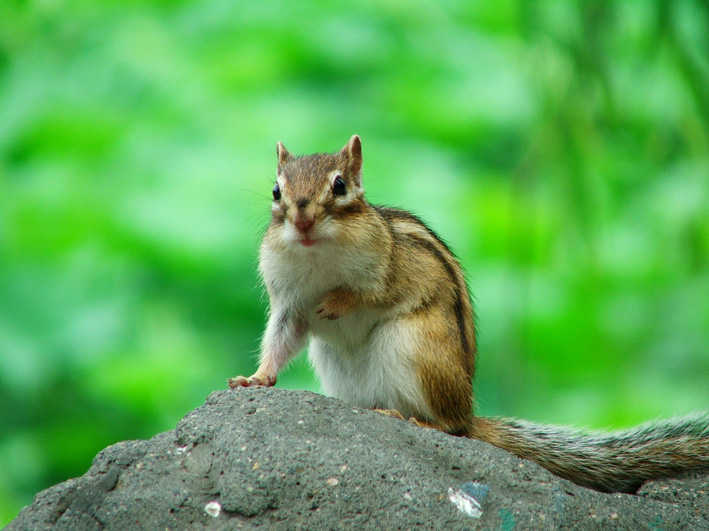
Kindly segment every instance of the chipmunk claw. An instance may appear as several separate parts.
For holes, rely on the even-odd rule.
[[[404,417],[398,410],[394,409],[373,409],[373,411],[389,416],[393,417],[398,419],[407,421],[419,427],[425,428],[436,429],[442,429],[437,426],[431,423],[417,419],[417,418],[412,416],[408,418]]]
[[[442,429],[437,426],[431,423],[424,421],[422,421],[412,416],[413,417],[409,417],[408,421],[419,427],[431,429]]]
[[[255,375],[248,377],[238,376],[234,378],[229,378],[227,381],[229,387],[233,389],[240,387],[272,387],[276,382],[276,376],[271,376],[261,377]]]
[[[351,312],[355,307],[355,301],[352,292],[340,289],[329,292],[315,309],[315,313],[322,319],[335,320]]]
[[[335,311],[326,309],[325,305],[324,303],[315,308],[315,312],[320,319],[335,320],[342,316]]]
[[[379,408],[372,410],[376,412],[384,415],[393,417],[402,420],[406,420],[406,419],[398,410],[394,409],[378,409]]]

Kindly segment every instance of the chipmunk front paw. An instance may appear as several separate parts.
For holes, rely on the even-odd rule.
[[[330,292],[324,297],[322,301],[315,309],[316,314],[322,319],[335,320],[351,312],[355,307],[355,297],[353,293],[349,291],[341,289],[337,289]]]
[[[254,375],[250,377],[237,376],[237,377],[228,379],[227,383],[230,388],[234,389],[238,387],[248,387],[257,386],[270,387],[276,384],[276,376],[268,375],[270,376],[262,376]]]

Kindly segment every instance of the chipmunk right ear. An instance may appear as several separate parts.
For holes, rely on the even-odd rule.
[[[290,156],[290,154],[282,143],[278,140],[277,145],[278,165],[281,166],[285,165]]]

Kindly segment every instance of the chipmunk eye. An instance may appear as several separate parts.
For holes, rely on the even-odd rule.
[[[275,201],[279,201],[281,198],[281,192],[278,183],[276,183],[273,189],[273,197]]]
[[[345,195],[346,193],[346,186],[344,181],[339,175],[335,180],[333,184],[333,191],[334,195]]]

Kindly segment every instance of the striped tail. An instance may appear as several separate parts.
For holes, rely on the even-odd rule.
[[[681,475],[686,472],[698,470],[709,471],[709,412],[686,416],[646,423],[631,429],[611,432],[583,431],[572,428],[538,424],[514,419],[475,417],[468,436],[484,441],[510,452],[519,457],[533,461],[558,476],[583,486],[605,492],[635,493],[645,481]]]

